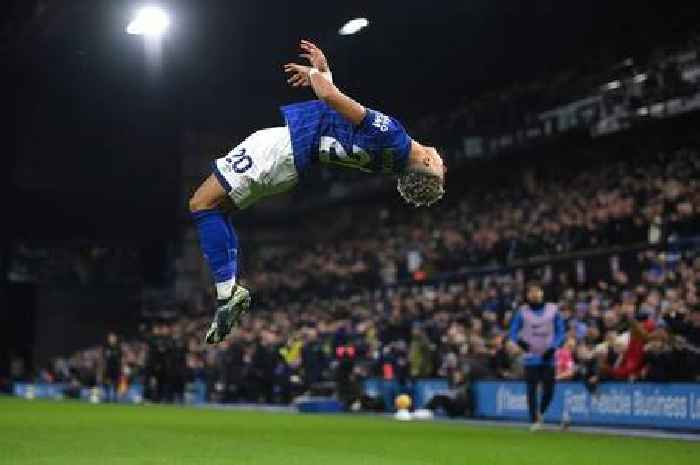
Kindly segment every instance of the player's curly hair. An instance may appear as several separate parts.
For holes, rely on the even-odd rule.
[[[440,200],[444,194],[444,179],[434,174],[413,170],[407,170],[398,177],[397,188],[400,194],[407,203],[416,207],[429,206]]]

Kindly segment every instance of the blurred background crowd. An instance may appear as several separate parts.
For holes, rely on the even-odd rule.
[[[56,359],[39,373],[42,381],[67,382],[76,387],[104,384],[123,390],[133,383],[144,384],[146,398],[163,402],[182,399],[189,382],[205,383],[210,400],[285,403],[303,393],[336,393],[349,405],[379,408],[363,395],[362,381],[373,376],[407,385],[419,378],[446,377],[458,396],[468,399],[469,383],[476,379],[516,379],[522,377],[521,350],[506,339],[508,323],[523,300],[524,281],[534,276],[544,281],[548,300],[558,303],[567,327],[566,343],[555,356],[558,380],[583,380],[592,387],[603,380],[700,381],[700,306],[697,289],[700,273],[700,247],[692,241],[698,230],[700,195],[697,183],[700,158],[695,150],[686,149],[595,166],[584,172],[525,173],[520,179],[483,194],[477,192],[418,215],[387,204],[364,214],[361,204],[351,216],[362,219],[341,232],[352,239],[320,245],[251,249],[242,276],[257,291],[255,310],[224,344],[212,348],[202,343],[210,319],[211,298],[207,294],[196,304],[186,304],[169,317],[142,322],[138,335],[110,335],[108,343]],[[644,358],[630,370],[619,365],[633,338],[642,338]],[[327,219],[322,215],[305,219],[305,226],[322,228]],[[644,321],[642,336],[631,330],[631,320]]]
[[[276,247],[267,246],[243,252],[250,255],[246,278],[253,287],[275,295],[336,293],[348,287],[359,288],[382,285],[490,266],[505,266],[539,257],[547,257],[600,248],[662,241],[691,235],[698,230],[700,206],[700,158],[696,150],[684,149],[671,153],[639,156],[616,162],[605,160],[605,165],[589,166],[583,171],[553,166],[539,175],[530,170],[511,176],[502,173],[490,186],[469,185],[456,201],[448,202],[426,211],[418,211],[362,205],[344,212],[332,211],[317,219],[304,217],[306,228],[317,231],[327,229],[332,222],[339,223],[344,215],[354,219],[332,239],[301,247],[287,240]]]

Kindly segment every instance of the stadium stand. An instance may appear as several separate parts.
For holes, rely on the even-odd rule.
[[[216,348],[206,347],[201,339],[210,318],[205,308],[187,308],[180,317],[156,322],[139,337],[121,341],[123,375],[122,388],[137,381],[152,389],[145,394],[155,400],[175,399],[183,393],[185,380],[206,382],[211,400],[286,403],[300,393],[335,388],[348,405],[358,400],[373,405],[362,397],[361,380],[373,376],[407,383],[416,378],[445,377],[453,387],[465,387],[475,379],[513,379],[521,377],[518,348],[504,342],[504,331],[520,300],[525,278],[534,275],[546,280],[549,297],[560,304],[568,326],[567,345],[556,354],[559,378],[585,380],[593,388],[602,380],[696,380],[700,375],[698,359],[700,314],[696,288],[700,273],[700,254],[692,238],[699,228],[698,153],[691,149],[682,150],[593,168],[585,172],[526,178],[527,183],[499,188],[484,197],[468,196],[417,217],[388,207],[373,221],[352,224],[344,236],[362,238],[309,248],[308,252],[278,249],[274,255],[253,252],[245,275],[260,296],[255,312],[227,342]],[[97,347],[58,359],[40,375],[41,379],[89,386],[101,381],[102,347]],[[650,329],[643,362],[627,373],[618,369],[629,342],[629,319],[646,316]],[[323,227],[324,217],[318,217],[318,227]]]
[[[147,398],[156,401],[180,400],[193,381],[205,385],[209,400],[287,403],[300,393],[335,392],[347,407],[381,408],[380,403],[364,395],[361,381],[374,376],[404,385],[421,378],[443,377],[453,389],[466,391],[476,379],[519,379],[522,375],[519,349],[505,341],[505,330],[521,299],[525,280],[535,275],[547,284],[547,298],[559,303],[568,325],[567,344],[556,354],[558,379],[582,379],[593,392],[602,380],[692,381],[700,379],[700,307],[696,290],[700,274],[700,201],[698,140],[673,140],[661,131],[657,143],[617,146],[599,137],[641,127],[642,133],[659,120],[689,112],[696,103],[699,71],[697,40],[674,50],[572,82],[564,73],[543,87],[542,82],[503,91],[463,104],[449,114],[427,116],[414,124],[419,133],[431,134],[444,142],[450,163],[448,197],[435,208],[419,212],[382,198],[352,199],[353,189],[346,188],[343,211],[327,205],[304,215],[304,225],[242,226],[245,245],[241,278],[255,290],[255,311],[228,341],[215,348],[203,345],[203,335],[211,317],[212,295],[195,288],[185,301],[149,313],[138,332],[124,332],[118,344],[120,374],[115,390],[141,383]],[[18,250],[10,270],[16,280],[50,280],[82,286],[128,281],[138,275],[135,255],[119,247],[92,247],[88,245],[51,252],[32,268],[32,249]],[[74,396],[84,387],[105,383],[107,346],[96,346],[56,359],[30,374],[16,363],[12,378],[68,384]],[[620,367],[630,340],[630,319],[643,318],[647,329],[643,359],[633,367]],[[556,164],[556,156],[528,158],[526,164],[506,155],[527,149],[546,152],[568,149],[570,158],[565,165]],[[574,132],[587,134],[585,145],[578,138],[545,148],[545,140]],[[550,120],[572,115],[571,125]]]

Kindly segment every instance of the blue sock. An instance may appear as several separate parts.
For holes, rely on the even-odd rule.
[[[219,210],[202,210],[192,214],[197,227],[202,252],[212,271],[217,287],[217,297],[220,299],[229,298],[234,287],[237,271],[238,238],[234,229],[223,213]]]

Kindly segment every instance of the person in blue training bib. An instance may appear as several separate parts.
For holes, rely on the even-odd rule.
[[[318,99],[281,107],[285,126],[265,129],[254,133],[223,157],[214,161],[211,174],[199,187],[190,199],[189,206],[196,225],[203,254],[211,269],[216,283],[217,310],[205,338],[208,344],[221,343],[248,310],[251,303],[249,290],[237,283],[237,254],[239,249],[237,235],[222,208],[229,198],[238,209],[245,209],[262,198],[289,190],[297,183],[300,174],[316,163],[331,164],[372,173],[381,173],[398,176],[398,192],[412,206],[430,206],[443,196],[445,170],[442,159],[434,147],[425,146],[410,138],[399,121],[378,111],[365,107],[340,91],[335,85],[326,59],[322,51],[310,41],[301,40],[301,56],[310,62],[310,66],[292,63],[283,66],[292,87],[310,87]]]
[[[536,431],[542,428],[544,416],[553,398],[555,385],[555,377],[554,356],[557,349],[563,345],[565,338],[565,324],[558,310],[558,305],[554,303],[545,303],[543,285],[537,281],[531,281],[526,285],[525,296],[525,303],[518,310],[511,322],[509,330],[509,339],[520,347],[524,351],[523,362],[527,387],[527,402],[531,424],[531,430]],[[542,385],[542,398],[539,402],[538,387]]]

